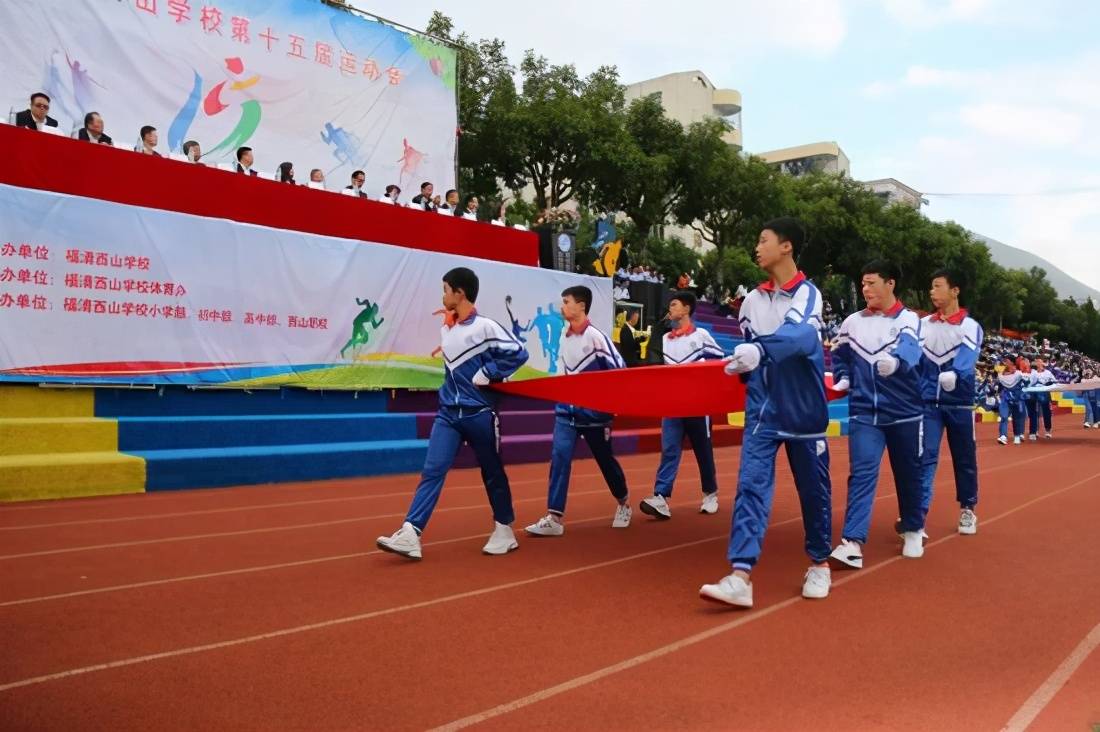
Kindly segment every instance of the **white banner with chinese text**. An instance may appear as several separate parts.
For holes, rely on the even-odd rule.
[[[283,385],[335,388],[438,388],[444,371],[438,349],[442,319],[442,274],[455,266],[470,266],[480,277],[479,312],[493,318],[526,343],[531,357],[518,378],[558,373],[558,347],[566,325],[559,312],[561,290],[582,283],[593,290],[592,322],[607,331],[613,318],[610,280],[346,239],[320,236],[0,185],[0,380],[82,383],[160,383],[244,386]]]
[[[199,141],[206,162],[234,162],[238,146],[254,148],[256,170],[273,174],[283,161],[294,163],[297,180],[306,181],[312,168],[323,169],[330,189],[344,188],[356,168],[367,171],[366,192],[377,198],[391,182],[411,191],[427,179],[441,191],[453,185],[456,135],[455,55],[452,49],[313,0],[6,0],[0,3],[0,46],[3,50],[4,72],[0,77],[0,101],[4,114],[26,110],[30,93],[41,91],[52,97],[49,112],[66,135],[83,125],[84,114],[95,111],[104,117],[105,130],[118,146],[131,147],[139,143],[139,130],[147,124],[157,128],[160,154],[179,151],[186,140]]]

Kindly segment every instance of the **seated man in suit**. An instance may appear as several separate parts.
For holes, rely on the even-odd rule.
[[[200,162],[202,155],[200,144],[194,140],[189,140],[183,143],[182,148],[183,155],[187,158],[188,161],[197,165],[205,165]]]
[[[50,107],[50,98],[42,92],[37,92],[30,97],[30,105],[28,109],[18,113],[15,120],[16,126],[22,127],[34,130],[41,130],[47,127],[58,128],[58,123],[56,119],[49,117],[47,113]]]
[[[156,128],[150,125],[146,125],[141,128],[139,133],[141,140],[140,146],[136,147],[134,151],[144,154],[161,157],[159,153],[155,149],[159,141]]]
[[[436,211],[436,205],[432,199],[434,188],[432,182],[423,182],[420,187],[420,193],[413,197],[411,203],[412,207],[416,207],[426,211]]]
[[[104,133],[104,122],[101,116],[95,112],[89,112],[84,119],[84,127],[77,131],[77,139],[94,143],[112,145],[112,139]]]
[[[235,172],[248,175],[255,178],[259,174],[252,169],[254,158],[252,148],[248,147],[239,147],[236,153],[238,162]]]
[[[355,170],[351,176],[351,184],[345,187],[345,190],[351,190],[358,194],[358,197],[363,198],[368,198],[368,196],[362,189],[362,187],[365,183],[365,172],[361,170]]]

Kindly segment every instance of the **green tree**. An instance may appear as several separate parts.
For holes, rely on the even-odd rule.
[[[627,108],[623,122],[623,135],[614,142],[615,151],[596,172],[590,197],[591,204],[604,211],[623,211],[646,237],[654,233],[655,228],[669,220],[683,193],[690,171],[685,169],[683,157],[685,136],[682,124],[666,117],[658,94],[633,100]]]
[[[738,245],[747,248],[756,241],[761,223],[783,212],[783,197],[777,183],[779,173],[760,158],[742,156],[722,141],[720,135],[726,128],[721,119],[692,124],[686,135],[682,168],[685,175],[683,196],[674,208],[679,223],[691,226],[706,241],[721,249]]]

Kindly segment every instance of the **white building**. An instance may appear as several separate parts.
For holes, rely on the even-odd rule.
[[[922,193],[908,186],[893,178],[886,178],[863,182],[863,186],[888,203],[907,206],[919,210],[922,204],[929,203],[923,197]]]
[[[724,119],[729,129],[722,138],[737,150],[742,150],[741,95],[737,90],[717,88],[702,71],[695,70],[669,74],[627,85],[625,89],[625,96],[628,103],[635,99],[658,94],[667,117],[678,121],[685,127],[709,118]]]

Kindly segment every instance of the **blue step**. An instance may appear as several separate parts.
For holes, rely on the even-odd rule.
[[[828,413],[830,419],[847,420],[849,416],[848,401],[847,397],[842,399],[835,400],[828,402]]]
[[[731,353],[736,346],[744,342],[744,339],[725,334],[717,333],[712,333],[716,343],[728,354]]]
[[[156,389],[97,389],[95,395],[95,415],[99,417],[152,416],[253,415],[385,413],[388,392],[315,391],[289,388],[270,390],[247,391],[238,389],[189,389],[185,387],[164,387]]]
[[[327,414],[128,417],[118,417],[119,450],[126,452],[175,449],[235,447],[405,440],[414,440],[418,437],[416,415],[367,413],[363,414]]]
[[[146,459],[146,490],[151,491],[281,482],[306,481],[411,472],[422,469],[427,450],[427,440],[387,440],[381,441],[200,449],[182,449],[139,451],[130,453]]]

